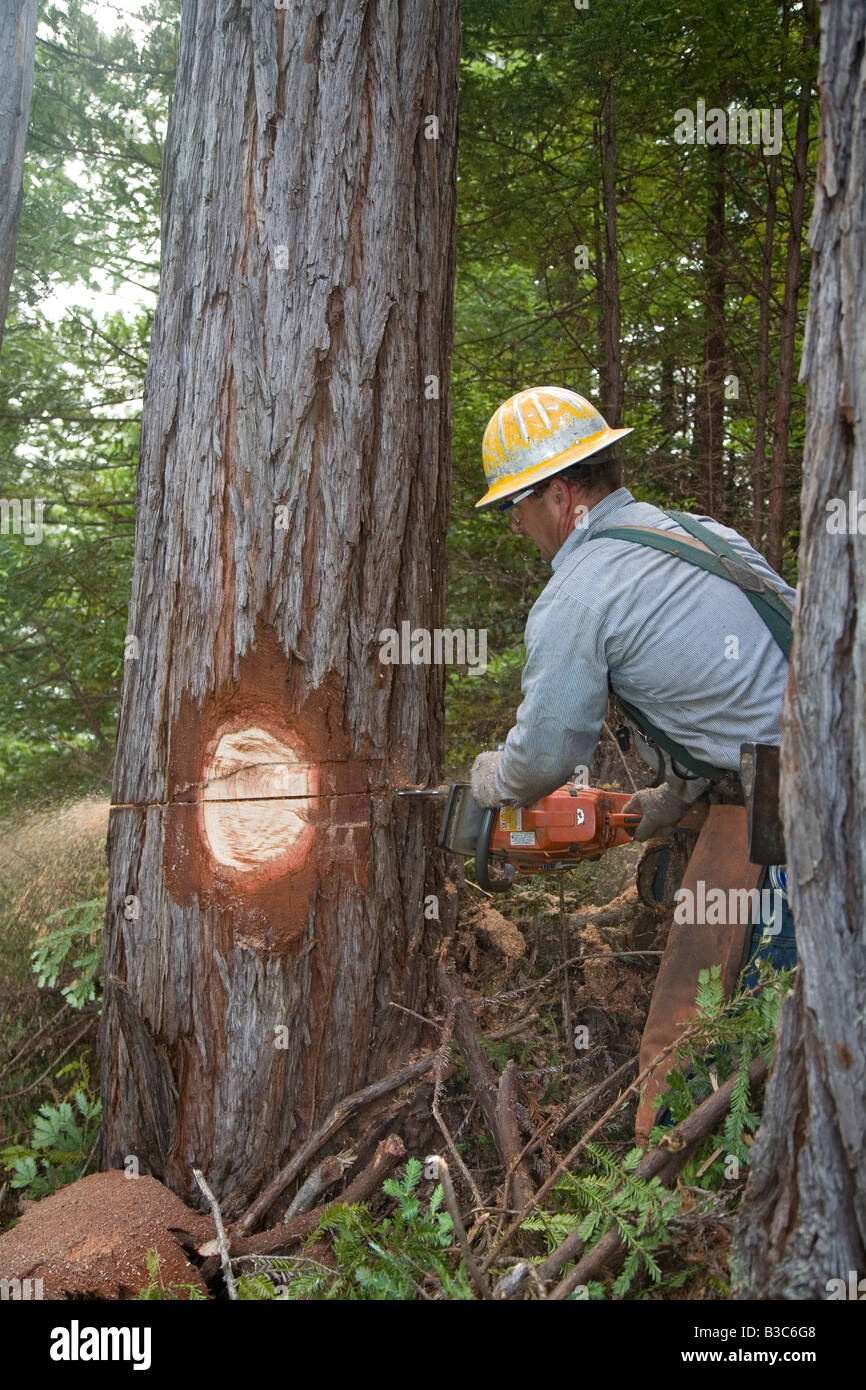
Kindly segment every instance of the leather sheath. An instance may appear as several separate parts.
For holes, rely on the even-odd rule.
[[[721,981],[726,997],[730,997],[736,985],[752,929],[751,920],[730,924],[672,923],[641,1041],[640,1070],[644,1070],[664,1047],[678,1039],[687,1021],[695,1019],[699,971],[715,965],[721,966]],[[691,890],[696,905],[702,896],[698,885],[702,882],[706,896],[715,888],[725,892],[725,904],[730,904],[729,889],[757,889],[763,869],[748,860],[747,812],[741,805],[711,805],[684,873],[681,888]],[[644,1084],[635,1122],[636,1141],[644,1146],[658,1115],[652,1101],[665,1088],[666,1073],[677,1066],[676,1053],[669,1054],[655,1069]]]

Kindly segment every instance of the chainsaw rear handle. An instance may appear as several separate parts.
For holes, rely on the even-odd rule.
[[[491,840],[500,811],[499,807],[485,809],[476,843],[474,863],[476,880],[479,887],[489,892],[506,892],[511,890],[512,880],[499,881],[491,880],[488,872]],[[513,877],[513,867],[508,867]]]
[[[642,813],[638,812],[617,812],[615,813],[610,813],[608,817],[609,823],[615,828],[621,828],[633,833],[639,825],[642,818]]]

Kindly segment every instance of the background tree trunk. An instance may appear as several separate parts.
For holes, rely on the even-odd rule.
[[[1,348],[7,312],[9,290],[14,269],[22,190],[23,167],[33,82],[36,26],[37,22],[37,0],[3,0],[0,9],[0,344]]]
[[[806,75],[799,95],[793,179],[790,196],[790,219],[780,329],[779,361],[773,427],[773,439],[768,506],[767,555],[769,562],[777,571],[781,569],[784,538],[786,531],[786,493],[794,368],[795,341],[797,328],[802,256],[802,243],[812,91],[812,78]],[[804,38],[804,52],[808,53],[815,45],[811,29],[807,28]],[[806,11],[812,23],[813,6],[807,5]]]
[[[398,1066],[418,1041],[420,1023],[390,1003],[423,1012],[434,984],[435,910],[450,917],[434,841],[435,803],[395,797],[395,788],[442,777],[442,666],[382,664],[380,630],[440,626],[444,615],[455,188],[459,0],[295,0],[283,8],[240,0],[184,0],[175,98],[166,149],[161,290],[148,371],[142,432],[134,579],[110,833],[105,1002],[101,1034],[105,1166],[120,1166],[129,1154],[186,1197],[194,1194],[191,1167],[200,1166],[231,1217],[342,1096]]]
[[[759,550],[763,545],[766,449],[770,388],[770,310],[773,291],[773,253],[776,218],[779,157],[771,154],[767,162],[767,203],[765,215],[765,230],[762,253],[755,416],[755,440],[751,474],[752,480],[753,518],[752,543]]]
[[[702,374],[696,405],[696,416],[699,468],[699,507],[706,514],[724,522],[723,457],[724,428],[725,280],[725,190],[726,182],[725,145],[708,147],[708,203],[705,233],[704,284],[704,346]]]
[[[601,325],[604,363],[600,406],[602,414],[610,425],[619,426],[621,422],[623,387],[617,221],[617,152],[615,79],[611,76],[606,84],[599,121],[603,220],[602,243],[603,271],[601,278],[602,294]]]
[[[859,0],[836,0],[822,7],[823,42],[819,76],[822,142],[810,239],[814,257],[802,376],[809,390],[802,519],[803,540],[792,671],[783,716],[782,807],[801,965],[799,984],[784,1007],[777,1052],[746,1194],[737,1251],[742,1291],[755,1298],[826,1298],[828,1279],[866,1273],[866,995],[866,817],[862,794],[866,773],[866,635],[858,614],[866,587],[866,559],[862,537],[832,528],[828,505],[834,497],[849,510],[849,491],[866,500],[866,379],[862,327],[866,310],[866,89],[862,58],[866,34],[866,12]]]

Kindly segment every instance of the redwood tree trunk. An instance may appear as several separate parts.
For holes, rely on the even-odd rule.
[[[752,1297],[826,1299],[829,1281],[866,1271],[866,849],[866,633],[862,620],[866,580],[866,553],[862,536],[837,523],[842,508],[857,527],[856,499],[866,500],[866,388],[862,328],[866,311],[866,86],[862,57],[866,36],[866,12],[860,0],[834,0],[822,7],[823,42],[819,77],[822,145],[810,239],[813,252],[811,293],[802,371],[809,393],[802,514],[803,541],[792,669],[783,716],[781,798],[801,965],[798,986],[784,1006],[777,1051],[742,1215],[737,1257],[742,1290]]]
[[[193,1194],[192,1165],[200,1166],[232,1217],[341,1097],[399,1065],[420,1040],[420,1021],[395,1006],[424,1012],[433,987],[436,938],[450,912],[434,842],[435,803],[395,797],[396,788],[441,778],[443,671],[435,665],[384,665],[380,659],[382,628],[441,627],[444,615],[459,19],[459,0],[294,0],[281,8],[260,0],[184,0],[176,90],[167,144],[161,289],[148,371],[142,432],[135,565],[109,844],[110,878],[103,1024],[104,1166],[120,1166],[130,1155],[185,1196]]]
[[[37,19],[37,0],[4,0],[0,9],[0,344],[1,348],[7,311],[9,290],[14,269],[22,189],[23,167],[33,82],[35,42]]]

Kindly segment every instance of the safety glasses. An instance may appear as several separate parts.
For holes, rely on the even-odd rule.
[[[520,502],[529,498],[541,496],[548,486],[551,479],[546,479],[541,483],[523,491],[511,497],[498,505],[500,512],[506,512]]]

